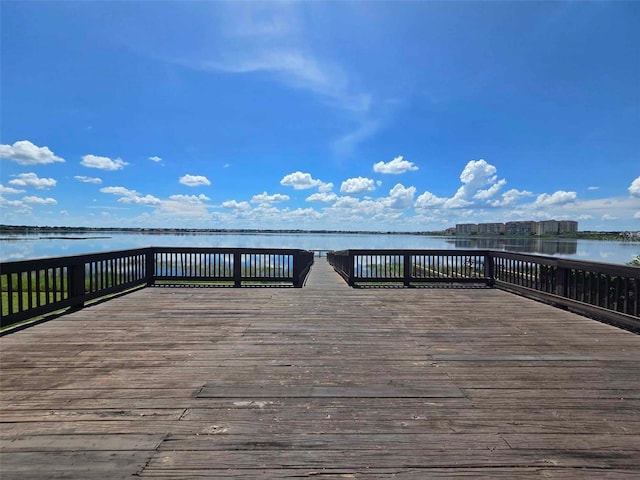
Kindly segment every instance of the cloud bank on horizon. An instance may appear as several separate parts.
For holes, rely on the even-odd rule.
[[[640,3],[577,4],[560,2],[535,4],[354,3],[177,3],[131,4],[116,2],[92,3],[70,14],[73,5],[55,1],[44,4],[10,2],[3,6],[2,29],[3,108],[0,112],[0,199],[2,223],[40,225],[221,228],[277,228],[416,231],[439,230],[464,222],[559,219],[579,220],[581,230],[640,230],[640,66],[633,48],[640,40],[633,18],[640,16]],[[90,21],[104,15],[114,19],[109,29]],[[385,35],[401,29],[402,35]]]

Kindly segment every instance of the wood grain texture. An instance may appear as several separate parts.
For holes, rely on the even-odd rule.
[[[316,261],[304,289],[280,288],[147,288],[0,338],[0,475],[2,479],[147,477],[152,478],[555,478],[631,479],[640,477],[640,336],[496,289],[352,289],[321,259]]]

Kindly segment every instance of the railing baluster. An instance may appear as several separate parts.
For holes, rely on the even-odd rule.
[[[24,283],[23,281],[24,273],[22,272],[18,274],[18,284],[17,282],[18,290],[18,309],[20,312],[24,310],[25,310],[24,305]]]
[[[10,315],[15,312],[14,303],[13,274],[14,273],[10,273],[6,275],[7,281],[8,314]]]
[[[48,304],[52,303],[51,296],[50,298],[51,293],[50,282],[50,277],[49,268],[45,269],[45,278],[44,276],[45,284],[45,294],[46,302],[44,303]]]

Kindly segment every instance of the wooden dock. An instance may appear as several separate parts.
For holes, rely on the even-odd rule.
[[[551,478],[636,479],[640,477],[640,336],[493,288],[349,288],[323,259],[317,259],[304,288],[146,288],[0,338],[1,368],[0,478],[4,479],[77,478],[374,478]]]

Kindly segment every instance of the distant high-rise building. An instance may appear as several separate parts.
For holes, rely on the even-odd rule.
[[[468,235],[477,234],[478,230],[478,225],[476,224],[456,224],[456,235]]]
[[[558,222],[558,234],[570,234],[577,233],[578,229],[578,221],[563,220]]]
[[[446,229],[448,234],[455,230],[455,235],[509,235],[520,236],[543,235],[552,235],[552,236],[577,233],[578,229],[578,222],[570,220],[547,220],[539,222],[529,221],[510,221],[505,224],[496,222],[495,223],[465,224],[456,224],[455,229]]]
[[[538,235],[549,235],[570,234],[577,233],[578,229],[578,222],[574,221],[566,220],[559,221],[555,220],[549,220],[545,221],[538,222]]]
[[[513,221],[511,222],[507,222],[505,226],[505,231],[506,235],[535,235],[537,232],[537,222],[533,221]]]
[[[500,235],[505,233],[505,223],[482,223],[477,225],[478,231],[477,229],[478,234],[496,235]]]
[[[554,220],[547,220],[538,222],[537,229],[537,235],[557,235],[559,231],[558,221]]]

